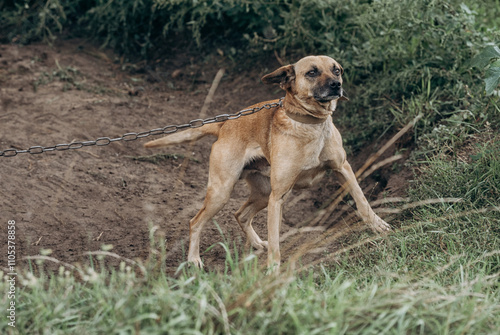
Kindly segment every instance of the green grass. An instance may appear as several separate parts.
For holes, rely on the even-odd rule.
[[[63,92],[74,88],[80,91],[84,86],[78,78],[81,77],[81,73],[75,68],[70,66],[64,67],[60,66],[56,59],[56,68],[50,71],[45,71],[40,74],[36,80],[33,80],[32,85],[35,92],[36,92],[40,86],[46,85],[55,81],[59,81],[64,83]]]
[[[219,271],[199,271],[181,263],[176,276],[167,276],[165,236],[155,236],[155,228],[150,231],[150,256],[144,260],[130,260],[112,253],[112,246],[104,245],[101,251],[90,253],[88,265],[61,264],[58,273],[46,272],[44,263],[59,262],[45,253],[31,259],[29,269],[19,269],[18,290],[16,296],[16,332],[23,334],[164,334],[443,334],[497,334],[500,327],[500,205],[498,201],[500,185],[500,138],[496,132],[484,135],[469,147],[465,154],[428,157],[410,190],[410,200],[415,202],[444,197],[461,197],[461,202],[425,204],[406,210],[392,221],[395,231],[385,236],[349,236],[351,242],[333,255],[325,254],[321,263],[313,265],[302,260],[291,272],[285,269],[280,276],[266,275],[257,256],[244,253],[227,242],[216,244],[210,248],[223,248],[226,253],[225,267]],[[119,267],[106,267],[106,258],[120,259]],[[0,326],[0,333],[13,332],[4,319]],[[9,283],[2,279],[0,289],[6,293]],[[4,306],[7,300],[5,295],[1,301]]]
[[[125,334],[138,332],[148,334],[321,334],[326,332],[333,334],[494,334],[499,328],[500,296],[498,288],[499,273],[492,271],[491,264],[498,264],[500,250],[487,251],[485,246],[474,252],[480,256],[474,257],[462,251],[453,252],[449,245],[459,243],[447,241],[448,251],[434,252],[425,249],[429,244],[427,235],[434,235],[435,226],[423,224],[417,227],[393,234],[384,241],[378,240],[377,252],[382,260],[364,263],[360,260],[352,262],[353,257],[346,255],[340,266],[320,266],[280,277],[266,276],[253,257],[235,263],[236,255],[228,254],[225,272],[202,272],[192,269],[183,269],[176,278],[166,276],[164,272],[147,264],[140,268],[128,265],[124,259],[118,269],[104,269],[98,272],[90,267],[73,270],[62,267],[58,274],[23,275],[17,301],[16,328],[21,334]],[[8,326],[0,323],[0,331],[7,334]],[[420,241],[416,247],[407,239]],[[2,280],[0,289],[6,290],[6,283]],[[474,219],[473,215],[464,218]]]

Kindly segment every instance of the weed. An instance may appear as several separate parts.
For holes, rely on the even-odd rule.
[[[495,136],[491,140],[483,142],[479,142],[475,144],[475,150],[469,154],[470,159],[466,161],[458,159],[443,159],[439,156],[435,156],[428,158],[420,168],[421,176],[418,183],[418,186],[410,191],[414,196],[419,198],[434,197],[459,197],[464,199],[468,205],[477,208],[488,206],[499,206],[498,199],[500,199],[500,136]]]
[[[56,69],[48,72],[42,72],[38,78],[32,82],[33,88],[35,92],[37,91],[40,86],[48,84],[56,80],[60,81],[64,83],[62,90],[66,91],[70,89],[75,88],[79,90],[83,89],[84,85],[76,79],[81,76],[80,72],[75,68],[70,66],[62,67],[56,59]]]

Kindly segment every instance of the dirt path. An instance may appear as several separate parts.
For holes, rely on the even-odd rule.
[[[171,273],[185,260],[189,220],[199,209],[204,197],[211,140],[207,139],[193,146],[180,146],[166,149],[167,156],[155,156],[155,162],[138,158],[160,153],[142,148],[143,140],[114,143],[108,146],[33,155],[24,154],[11,158],[0,158],[0,218],[5,228],[7,220],[16,220],[17,258],[41,254],[41,250],[51,249],[50,256],[68,263],[89,263],[87,252],[101,250],[102,245],[114,245],[111,251],[125,258],[145,260],[150,253],[150,228],[154,226],[155,236],[165,236],[168,256],[167,267]],[[38,44],[28,46],[0,45],[0,151],[11,147],[21,149],[36,145],[47,146],[74,141],[92,140],[102,136],[116,137],[128,132],[137,132],[189,121],[197,118],[218,67],[216,58],[208,64],[193,64],[181,56],[158,64],[156,68],[121,64],[117,56],[97,49],[81,41],[71,40],[54,47]],[[256,102],[281,97],[281,91],[263,85],[259,79],[263,72],[257,71],[226,75],[216,93],[208,115],[234,112]],[[337,190],[337,184],[330,175],[322,184],[312,189],[293,194],[286,206],[283,234],[315,214],[316,210]],[[232,199],[216,218],[224,237],[215,224],[207,226],[202,239],[201,251],[224,239],[241,241],[242,235],[233,215],[248,194],[242,182],[236,188]],[[385,186],[387,195],[399,192],[405,180],[390,179],[387,174],[368,181],[364,185],[372,199],[378,197]],[[201,255],[208,268],[222,267],[224,252],[221,246],[216,247]],[[290,238],[284,242],[284,250],[294,250],[305,241],[320,237],[320,231],[305,232],[300,240]],[[256,218],[255,226],[258,233],[266,239],[265,211]],[[358,168],[371,149],[353,161]],[[0,233],[0,245],[6,246],[6,229]],[[0,267],[6,267],[6,257],[0,257]]]

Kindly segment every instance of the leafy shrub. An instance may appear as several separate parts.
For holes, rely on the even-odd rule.
[[[61,32],[67,20],[67,9],[61,4],[59,0],[35,1],[29,1],[7,1],[0,4],[0,37],[2,40],[15,41],[26,43],[40,38],[51,41],[55,39],[55,32]]]
[[[498,98],[487,102],[483,97],[480,74],[470,70],[470,61],[479,50],[499,36],[496,15],[486,15],[483,6],[490,8],[488,14],[500,12],[500,2],[492,6],[490,1],[467,1],[469,7],[460,0],[401,0],[315,0],[305,1],[283,0],[272,1],[210,0],[205,1],[157,0],[73,0],[64,2],[59,0],[8,1],[1,4],[0,27],[5,39],[26,42],[38,37],[52,40],[56,32],[63,31],[95,38],[118,51],[147,58],[164,55],[165,50],[176,49],[179,45],[203,48],[206,53],[214,47],[225,49],[231,57],[248,58],[248,54],[265,56],[276,50],[282,58],[291,62],[306,54],[328,54],[337,59],[345,67],[346,91],[352,98],[350,103],[343,105],[335,120],[341,127],[350,129],[344,140],[353,151],[361,148],[366,142],[402,125],[422,113],[424,117],[417,127],[417,134],[430,134],[434,129],[448,128],[455,145],[464,140],[469,133],[481,128],[483,122],[488,121],[496,128],[498,124]],[[451,142],[445,139],[423,149],[431,151]],[[453,121],[468,114],[466,127]],[[476,21],[478,10],[488,21]],[[487,75],[496,68],[492,64]]]
[[[110,1],[96,0],[94,6],[78,21],[88,33],[102,39],[104,43],[124,52],[138,52],[145,57],[151,56],[155,50],[169,48],[166,43],[182,44],[186,41],[193,41],[196,46],[201,47],[212,42],[232,42],[237,44],[249,38],[249,34],[254,32],[261,33],[265,30],[271,17],[277,15],[281,9],[279,2],[269,5],[268,1],[262,0],[251,2],[235,0],[184,1],[176,0],[135,0],[131,1],[123,0]]]
[[[487,68],[485,82],[485,86],[486,94],[490,95],[494,93],[496,88],[500,85],[500,48],[491,44],[478,54],[472,61],[472,65],[481,69]],[[497,91],[497,95],[500,95],[500,92]]]
[[[322,25],[316,32],[317,39],[306,47],[311,49],[320,47],[324,52],[334,55],[345,66],[350,86],[348,91],[353,97],[352,102],[344,107],[341,117],[342,125],[353,131],[346,141],[355,149],[394,125],[399,126],[406,123],[422,112],[424,117],[418,127],[418,133],[428,133],[436,127],[466,110],[471,112],[474,120],[478,117],[483,106],[479,101],[470,102],[470,90],[476,96],[480,95],[477,88],[478,77],[468,69],[469,62],[479,45],[483,43],[483,35],[475,31],[475,16],[467,7],[456,2],[432,1],[406,1],[379,1],[361,4],[357,1],[347,2],[324,15],[326,22],[319,20]],[[337,26],[332,35],[332,26]],[[303,15],[308,18],[314,15]],[[341,25],[335,24],[341,20]]]

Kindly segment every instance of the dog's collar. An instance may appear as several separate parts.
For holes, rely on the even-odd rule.
[[[298,114],[292,113],[285,111],[286,115],[293,120],[301,123],[308,124],[319,124],[325,122],[327,118],[318,118],[311,115]]]

